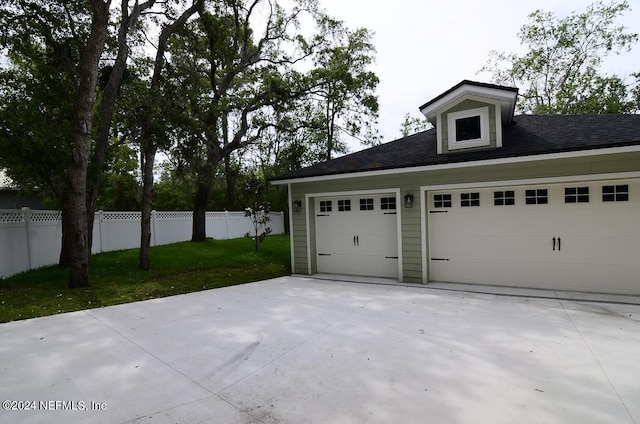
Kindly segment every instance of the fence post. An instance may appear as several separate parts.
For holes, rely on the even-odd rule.
[[[29,207],[21,207],[22,212],[25,225],[26,237],[27,255],[27,259],[28,269],[31,270],[32,268],[32,253],[30,236],[31,230],[30,232],[31,222],[31,211]]]
[[[229,239],[230,237],[229,218],[229,211],[227,210],[225,210],[225,216],[226,234],[226,239]]]
[[[98,227],[99,247],[99,252],[97,253],[101,253],[104,251],[103,244],[103,211],[101,210],[97,210],[99,211],[96,211],[98,223]],[[94,229],[95,227],[95,215],[94,217]]]
[[[156,246],[157,244],[156,222],[157,217],[156,212],[156,210],[152,210],[151,215],[151,227],[152,231],[151,238],[151,246]]]

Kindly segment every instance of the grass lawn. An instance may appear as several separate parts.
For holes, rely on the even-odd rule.
[[[54,266],[37,269],[0,280],[0,322],[5,322],[156,298],[262,280],[290,274],[289,235],[274,235],[266,238],[258,252],[254,252],[253,240],[246,238],[227,240],[209,240],[203,243],[185,242],[151,248],[151,271],[138,271],[138,249],[104,253],[93,256],[90,267],[90,288],[67,289],[67,271]]]

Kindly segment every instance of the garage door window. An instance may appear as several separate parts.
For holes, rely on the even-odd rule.
[[[478,192],[475,192],[471,193],[461,193],[461,206],[464,207],[475,207],[480,206],[480,193]]]
[[[368,210],[374,210],[374,200],[371,198],[368,198],[364,199],[360,199],[360,209],[361,211]]]
[[[323,212],[331,212],[332,210],[332,202],[330,201],[320,201],[320,211]]]
[[[448,208],[452,207],[452,195],[450,194],[435,194],[434,197],[434,208]]]
[[[384,210],[396,210],[396,198],[394,197],[384,197],[382,198],[381,199],[381,209]]]
[[[532,189],[530,190],[526,190],[525,195],[525,200],[526,204],[530,205],[535,204],[548,204],[548,189]]]
[[[603,186],[602,190],[603,202],[612,202],[629,201],[629,192],[628,185],[609,185]]]
[[[565,187],[565,203],[589,203],[589,187]]]
[[[345,200],[338,200],[338,211],[351,211],[351,201],[347,199]]]
[[[515,205],[515,193],[512,189],[507,191],[498,191],[494,192],[494,205],[496,206]]]

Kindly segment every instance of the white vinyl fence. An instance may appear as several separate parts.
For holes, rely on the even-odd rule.
[[[8,277],[27,270],[58,263],[61,246],[61,211],[33,210],[24,208],[20,210],[0,210],[0,278]],[[141,230],[140,226],[141,212],[107,212],[99,211],[95,213],[92,249],[92,254],[139,247]],[[155,246],[190,240],[192,227],[192,212],[175,212],[153,211],[151,219],[151,245]],[[247,233],[253,233],[253,224],[250,218],[244,216],[244,212],[222,212],[206,212],[206,221],[207,237],[218,239],[226,239],[242,237]],[[270,212],[271,219],[268,225],[274,234],[284,234],[284,214],[280,212]]]

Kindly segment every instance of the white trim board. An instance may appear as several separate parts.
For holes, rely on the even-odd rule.
[[[289,216],[289,228],[290,250],[290,265],[292,274],[295,274],[296,270],[295,269],[295,247],[293,229],[293,213],[292,204],[293,200],[292,193],[291,184],[288,184],[287,187],[288,204]]]
[[[490,133],[489,107],[487,106],[477,108],[469,109],[456,112],[451,112],[447,114],[448,131],[447,146],[449,151],[462,150],[473,147],[489,146],[491,142]],[[457,133],[456,122],[461,119],[470,118],[479,117],[480,131],[480,138],[463,140],[457,141]]]
[[[434,102],[426,106],[421,107],[420,111],[425,117],[429,118],[436,114],[436,111],[441,111],[450,107],[468,98],[474,97],[483,99],[484,103],[488,100],[496,101],[502,103],[508,103],[510,107],[508,113],[513,114],[518,93],[515,91],[502,89],[495,87],[484,87],[471,84],[464,84],[457,88],[457,89]]]

